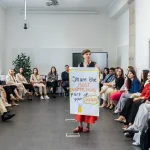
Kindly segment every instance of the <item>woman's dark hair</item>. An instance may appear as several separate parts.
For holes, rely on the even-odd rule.
[[[51,67],[51,71],[50,74],[54,74],[52,73],[52,69],[55,69],[54,75],[55,74],[56,76],[57,72],[57,71],[55,67],[53,67],[55,66]]]
[[[24,71],[23,67],[20,67],[19,71],[17,72],[20,73],[20,70],[22,68],[23,70]],[[24,75],[24,72],[22,72],[22,75]]]
[[[37,70],[37,76],[38,74],[38,69],[36,68],[33,69],[33,73],[34,75],[34,70]]]
[[[140,83],[139,79],[137,77],[135,70],[130,70],[129,69],[128,74],[131,73],[134,75],[134,79],[138,81]],[[127,88],[130,89],[131,88],[132,80],[128,78],[127,79]]]
[[[118,67],[117,66],[118,71],[120,68],[121,72],[121,73],[120,77],[124,78],[124,72],[122,68]],[[117,74],[115,72],[115,76],[117,79]]]
[[[106,75],[109,74],[109,68],[104,68],[103,75],[103,79],[105,79]],[[105,69],[107,72],[107,74],[104,73]]]
[[[145,84],[145,83],[147,80],[147,76],[149,72],[149,70],[143,70],[143,80],[141,77],[141,83],[144,84]]]

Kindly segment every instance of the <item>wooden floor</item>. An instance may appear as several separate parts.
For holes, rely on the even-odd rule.
[[[112,120],[117,117],[109,111],[105,109],[100,109],[100,115],[99,119],[95,124],[91,126],[91,132],[88,134],[81,134],[80,137],[71,137],[67,138],[65,133],[71,133],[73,129],[77,126],[77,122],[65,122],[65,119],[72,119],[74,115],[70,115],[68,110],[69,108],[69,100],[64,98],[58,97],[57,99],[41,100],[38,98],[31,102],[27,101],[21,102],[19,107],[15,107],[13,110],[17,115],[10,121],[4,123],[0,121],[0,150],[140,150],[140,148],[132,145],[132,139],[125,138],[122,132],[121,127],[123,125]]]

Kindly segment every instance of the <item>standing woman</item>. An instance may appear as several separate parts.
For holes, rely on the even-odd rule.
[[[94,122],[98,119],[97,118],[96,116],[92,116],[80,115],[77,114],[75,115],[75,119],[78,123],[79,121],[79,126],[72,131],[75,133],[82,132],[86,133],[90,132],[90,124],[96,123]],[[82,56],[84,60],[80,65],[79,63],[79,67],[96,67],[98,68],[97,64],[95,62],[91,61],[90,57],[91,55],[91,51],[87,49],[82,51]],[[83,122],[87,124],[85,129],[83,129]]]
[[[39,98],[44,99],[49,99],[48,95],[47,97],[47,92],[46,85],[43,84],[43,81],[41,77],[38,73],[38,69],[36,68],[33,69],[33,74],[31,76],[30,81],[33,85],[35,87],[39,87],[39,90],[41,97]],[[43,96],[44,93],[44,98]]]
[[[28,83],[26,79],[23,74],[23,68],[20,68],[19,71],[20,72],[16,74],[16,79],[18,83],[22,83],[26,89],[30,90],[29,91],[34,93],[36,97],[37,96],[39,95],[36,93],[34,88],[32,84]],[[30,99],[32,99],[31,95],[29,98]]]
[[[47,86],[50,87],[50,93],[51,93],[53,98],[57,98],[56,97],[55,93],[56,95],[56,90],[58,82],[58,75],[55,67],[54,66],[50,69],[52,70],[48,73],[47,82]]]

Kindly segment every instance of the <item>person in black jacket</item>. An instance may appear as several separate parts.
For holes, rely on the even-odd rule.
[[[65,92],[65,95],[66,97],[69,96],[69,88],[68,90],[69,84],[69,66],[67,65],[65,66],[65,70],[66,71],[62,72],[61,76],[62,80],[62,86]]]

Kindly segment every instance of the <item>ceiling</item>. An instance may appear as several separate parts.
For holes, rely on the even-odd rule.
[[[46,6],[46,2],[50,0],[27,0],[27,8],[44,9],[54,9],[54,7],[58,9],[71,10],[88,10],[92,9],[96,10],[97,9],[102,10],[106,9],[113,0],[57,0],[59,1],[59,5],[57,6],[52,6],[48,7]],[[9,8],[23,8],[24,6],[24,0],[0,0],[0,5],[1,3],[4,7]]]

